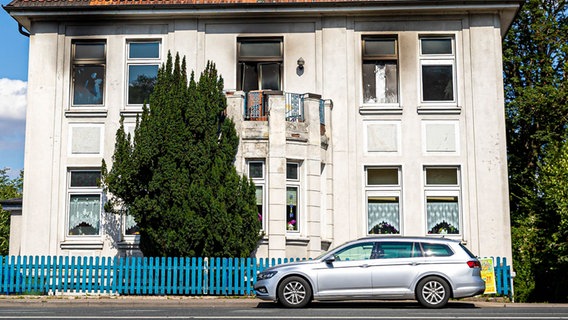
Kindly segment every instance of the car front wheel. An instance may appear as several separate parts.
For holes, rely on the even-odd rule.
[[[285,279],[281,282],[278,288],[278,300],[283,306],[291,308],[299,308],[304,307],[310,302],[312,293],[311,288],[307,281],[301,277],[293,276]]]
[[[426,277],[419,282],[417,286],[416,293],[417,299],[422,306],[429,308],[440,308],[444,307],[447,303],[449,299],[450,295],[450,291],[449,286],[446,281],[438,277]]]

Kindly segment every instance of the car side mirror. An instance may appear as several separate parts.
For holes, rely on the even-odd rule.
[[[336,257],[333,255],[329,257],[324,260],[325,263],[329,264],[334,262],[335,260],[336,262]]]

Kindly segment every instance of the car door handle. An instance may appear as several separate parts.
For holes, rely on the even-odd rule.
[[[414,266],[416,266],[420,264],[421,263],[416,262],[413,262],[409,263],[409,265]]]
[[[362,268],[367,268],[370,266],[368,264],[364,264],[359,266]]]

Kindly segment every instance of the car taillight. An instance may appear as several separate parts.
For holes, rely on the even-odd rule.
[[[471,268],[481,268],[481,265],[479,261],[475,260],[476,261],[467,261],[468,266]]]

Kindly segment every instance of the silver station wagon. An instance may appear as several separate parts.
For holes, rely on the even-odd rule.
[[[398,300],[414,299],[424,306],[430,308],[440,308],[446,305],[449,298],[459,298],[475,296],[483,293],[486,285],[480,276],[480,263],[476,257],[458,241],[440,238],[404,237],[368,237],[346,243],[312,260],[279,265],[265,270],[257,274],[257,281],[254,287],[258,299],[276,301],[286,307],[303,307],[313,300],[350,300],[365,299]]]

